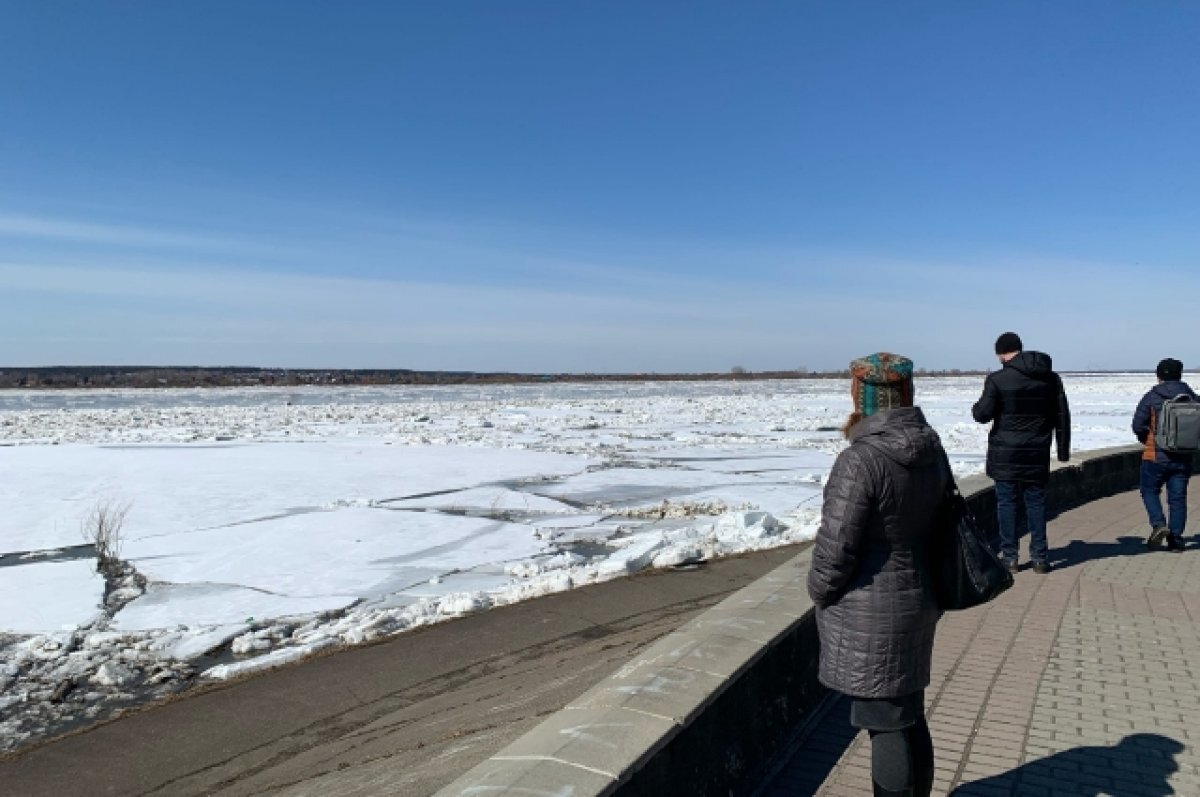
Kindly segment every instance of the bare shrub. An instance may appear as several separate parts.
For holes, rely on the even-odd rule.
[[[85,541],[94,545],[96,554],[98,571],[106,573],[120,569],[120,554],[123,541],[123,527],[131,505],[127,502],[99,501],[85,517],[81,524],[81,533]]]

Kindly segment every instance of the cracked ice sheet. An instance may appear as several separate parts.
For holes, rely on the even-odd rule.
[[[33,633],[62,630],[67,627],[87,625],[99,613],[105,585],[103,579],[95,570],[95,562],[90,560],[31,564],[0,568],[0,631],[19,633]]]
[[[213,624],[239,622],[250,616],[259,618],[297,615],[343,608],[358,599],[378,598],[428,581],[430,576],[494,563],[527,559],[545,551],[545,543],[534,536],[531,527],[479,518],[380,509],[350,508],[277,518],[244,525],[131,541],[124,554],[149,580],[167,585],[136,599],[116,616],[116,626],[123,629],[166,627],[179,623]]]
[[[626,469],[603,470],[570,477],[559,484],[536,488],[539,492],[585,502],[595,502],[618,507],[622,510],[653,509],[664,501],[685,506],[708,504],[737,508],[761,509],[779,515],[819,500],[821,489],[819,481],[832,463],[832,457],[815,453],[794,459],[795,468],[791,471],[758,474],[672,468]],[[821,457],[829,464],[823,469],[812,467]]]
[[[684,468],[612,468],[570,476],[557,484],[530,486],[529,490],[541,495],[587,503],[617,503],[681,498],[704,489],[737,484],[751,484],[761,481],[752,475],[712,473]]]
[[[528,493],[502,488],[488,488],[480,487],[446,494],[396,501],[387,503],[388,508],[429,508],[447,510],[527,512],[563,514],[575,514],[577,510],[559,501]]]
[[[836,454],[831,451],[805,450],[798,451],[784,450],[741,449],[729,451],[698,451],[658,452],[649,458],[654,460],[669,461],[691,470],[733,474],[761,474],[777,472],[788,473],[824,472],[830,470]]]
[[[228,584],[151,584],[143,595],[134,600],[116,615],[112,627],[117,630],[132,631],[172,628],[179,626],[231,626],[249,628],[246,623],[258,620],[298,616],[344,608],[357,600],[352,596],[290,597],[269,594],[261,591]],[[185,652],[195,655],[205,652],[195,639],[187,639],[188,645]],[[178,653],[169,651],[164,655],[179,657]],[[207,647],[214,647],[219,642],[213,641]],[[201,635],[207,642],[210,635]]]
[[[430,492],[463,489],[505,480],[578,473],[590,463],[585,457],[520,450],[445,446],[394,446],[379,441],[237,444],[228,445],[20,446],[5,450],[6,477],[0,481],[0,552],[54,547],[81,543],[80,520],[101,500],[130,503],[124,536],[128,541],[151,536],[178,536],[201,529],[263,519],[292,511],[399,498]]]
[[[703,503],[722,504],[731,508],[741,508],[766,511],[778,517],[790,514],[801,508],[820,509],[823,488],[815,484],[772,484],[739,485],[702,490],[687,496],[686,500],[691,503]]]

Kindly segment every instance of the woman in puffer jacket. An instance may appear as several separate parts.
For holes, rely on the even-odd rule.
[[[825,485],[823,513],[808,579],[808,590],[815,605],[821,647],[819,678],[824,685],[851,697],[851,724],[871,734],[874,795],[928,797],[933,785],[933,747],[924,711],[924,690],[929,684],[935,629],[941,613],[936,604],[929,566],[929,552],[935,520],[950,477],[940,439],[913,402],[912,361],[896,355],[879,353],[851,362],[853,411],[843,430],[851,445],[840,453]]]

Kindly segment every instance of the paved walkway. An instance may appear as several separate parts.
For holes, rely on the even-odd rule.
[[[948,614],[938,630],[933,677],[927,696],[937,764],[934,794],[961,797],[1066,797],[1200,795],[1200,541],[1193,535],[1184,554],[1145,550],[1147,525],[1139,496],[1133,492],[1098,501],[1059,516],[1050,525],[1051,560],[1057,569],[1045,577],[1023,568],[1013,589],[992,604],[972,611]],[[870,794],[870,740],[850,727],[845,699],[834,704],[764,794],[858,797]],[[1200,520],[1200,501],[1194,489],[1190,510]]]

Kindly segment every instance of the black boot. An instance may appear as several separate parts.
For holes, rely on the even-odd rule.
[[[881,786],[877,783],[873,781],[873,793],[874,797],[915,797],[915,792],[913,788],[909,787],[899,791],[887,789]]]
[[[922,717],[918,723],[905,731],[911,753],[915,786],[912,794],[916,797],[930,797],[932,790],[935,774],[933,742],[926,719]]]

